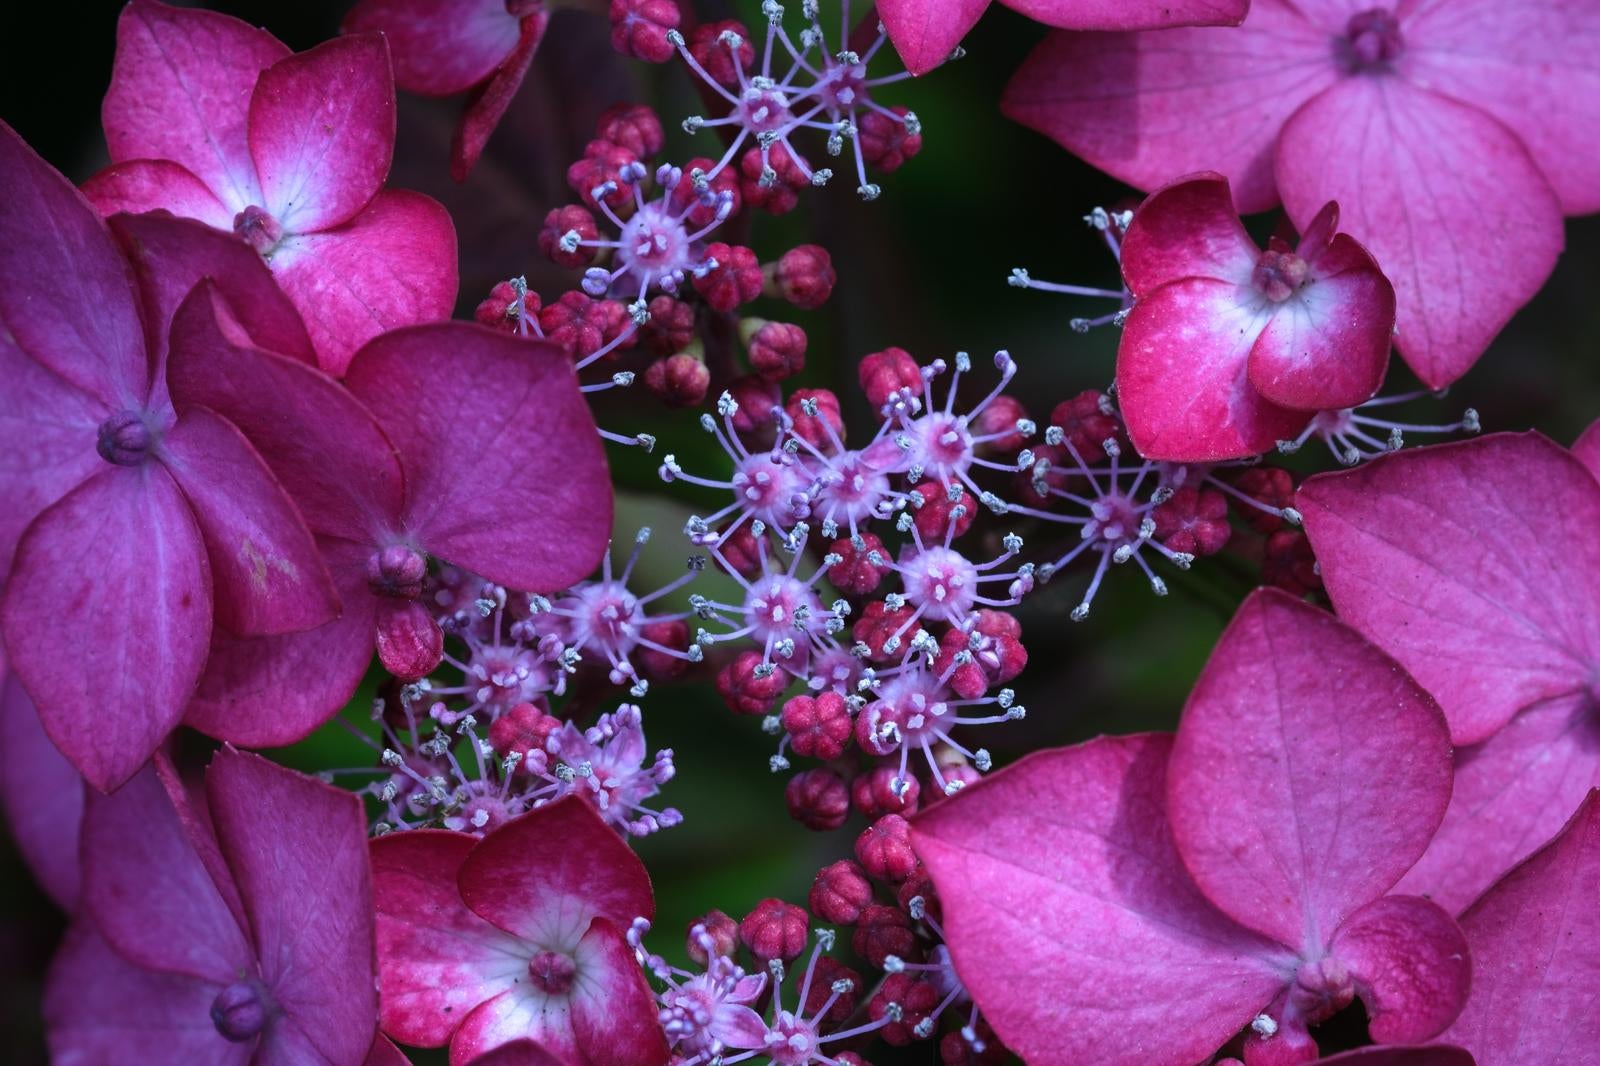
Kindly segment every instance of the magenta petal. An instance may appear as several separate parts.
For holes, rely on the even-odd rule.
[[[343,33],[383,33],[390,47],[396,83],[402,90],[428,96],[448,96],[463,92],[490,77],[518,45],[521,20],[508,12],[506,0],[360,0],[343,20]]]
[[[924,74],[944,62],[978,21],[989,5],[990,0],[880,0],[876,8],[890,39],[907,69],[914,75]]]
[[[0,399],[0,481],[6,488],[5,505],[0,508],[0,590],[18,540],[35,516],[106,466],[94,447],[99,424],[114,412],[102,401],[74,386],[18,349],[0,326]]]
[[[657,1016],[657,1003],[634,954],[619,927],[603,918],[595,918],[573,954],[580,975],[571,995],[571,1019],[577,1042],[591,1061],[599,1059],[628,1063],[632,1066],[658,1066],[668,1061],[668,1046]]]
[[[491,78],[470,94],[452,143],[451,174],[456,181],[464,181],[476,164],[489,139],[521,86],[548,25],[549,14],[541,10],[523,19],[521,35],[515,49],[494,72]]]
[[[265,351],[240,336],[231,316],[232,305],[223,303],[215,291],[197,287],[172,319],[173,350],[168,375],[174,402],[181,411],[192,404],[210,408],[240,428],[294,500],[312,532],[364,544],[376,544],[394,532],[403,507],[404,479],[394,448],[371,414],[335,380],[316,368]]]
[[[290,233],[303,234],[329,229],[351,220],[381,189],[391,165],[396,129],[394,88],[387,47],[381,35],[367,34],[330,40],[306,52],[279,61],[261,75],[250,101],[248,138],[264,197],[263,207]]]
[[[466,1066],[567,1066],[566,1061],[532,1040],[520,1039],[499,1045],[469,1060]]]
[[[129,963],[104,941],[88,919],[80,919],[69,930],[51,966],[45,988],[43,1011],[53,1061],[64,1063],[108,1063],[181,1062],[223,1066],[244,1066],[251,1061],[255,1042],[230,1043],[218,1033],[209,1013],[220,984],[189,976],[155,972]]]
[[[375,414],[399,450],[407,478],[406,525],[428,552],[513,588],[540,591],[559,590],[587,575],[599,562],[610,535],[612,503],[604,452],[569,359],[557,348],[467,324],[451,323],[394,331],[368,344],[352,361],[345,383]]]
[[[80,893],[79,839],[84,803],[83,779],[62,756],[44,732],[35,707],[15,676],[0,677],[0,807],[22,858],[39,883],[64,912],[75,913]]]
[[[236,635],[266,635],[294,632],[319,626],[338,615],[339,599],[309,529],[269,469],[238,429],[207,408],[191,406],[164,439],[164,463],[185,494],[204,538],[212,577],[215,621]]]
[[[1571,451],[1590,471],[1596,478],[1600,480],[1600,420],[1596,420],[1584,431],[1573,444]]]
[[[199,222],[153,214],[112,216],[107,222],[133,267],[145,312],[149,350],[158,354],[156,365],[163,366],[173,314],[199,281],[208,278],[226,302],[227,310],[255,343],[274,352],[310,363],[316,361],[305,326],[256,252],[231,234],[221,233]]]
[[[1135,298],[1142,298],[1163,284],[1189,278],[1209,278],[1248,287],[1261,252],[1238,219],[1227,179],[1217,173],[1202,173],[1182,178],[1153,192],[1136,210],[1122,244],[1121,265],[1126,284]]]
[[[342,375],[354,352],[367,341],[391,328],[449,318],[456,298],[458,282],[455,230],[446,209],[427,196],[399,190],[384,190],[346,224],[330,230],[287,237],[271,264],[281,286],[299,310],[318,352],[321,367],[334,375]]]
[[[342,602],[341,616],[318,628],[279,636],[240,638],[216,629],[206,668],[184,718],[184,723],[209,735],[252,747],[277,747],[301,740],[348,705],[373,658],[375,600],[367,586],[366,569],[371,547],[326,539],[318,541]]]
[[[370,842],[380,981],[380,1020],[383,1031],[403,1043],[426,1047],[442,1047],[472,1010],[526,978],[530,948],[476,916],[462,901],[456,882],[462,863],[477,841],[468,835],[442,830],[421,829],[387,834]]]
[[[1389,658],[1331,615],[1277,590],[1258,590],[1245,601],[1219,640],[1184,709],[1169,766],[1168,812],[1178,850],[1208,899],[1241,923],[1314,957],[1351,913],[1390,889],[1423,852],[1444,814],[1451,788],[1451,752],[1445,721],[1430,697]]]
[[[150,764],[111,796],[90,795],[82,827],[83,893],[86,910],[106,939],[127,959],[146,968],[197,977],[225,984],[254,968],[254,952],[200,851],[212,847],[192,812],[182,787],[169,767]]]
[[[1466,941],[1455,921],[1436,903],[1419,897],[1394,895],[1381,898],[1356,911],[1334,937],[1330,953],[1346,965],[1366,1006],[1371,1038],[1378,1043],[1420,1043],[1437,1035],[1454,1020],[1466,1002],[1472,979],[1472,962]]]
[[[1210,169],[1228,176],[1241,212],[1261,211],[1277,203],[1272,167],[1279,130],[1296,109],[1339,78],[1328,35],[1282,4],[1259,3],[1239,29],[1178,29],[1149,33],[1087,34],[1055,32],[1036,48],[1007,85],[1001,107],[1007,116],[1048,136],[1093,165],[1141,189],[1151,190],[1182,174]]]
[[[1566,450],[1535,434],[1495,434],[1480,439],[1396,454],[1355,470],[1314,476],[1299,491],[1297,504],[1320,565],[1325,586],[1340,617],[1399,660],[1440,703],[1458,746],[1483,741],[1529,703],[1589,687],[1600,650],[1600,549],[1600,485]]]
[[[1250,351],[1272,317],[1264,299],[1247,287],[1208,278],[1189,278],[1164,285],[1138,301],[1127,318],[1118,351],[1117,376],[1118,393],[1129,434],[1138,452],[1147,458],[1185,462],[1213,462],[1265,453],[1282,440],[1295,438],[1311,416],[1278,407],[1261,398],[1247,379]]]
[[[140,408],[149,395],[151,375],[131,273],[102,221],[75,188],[36,153],[7,125],[0,121],[0,285],[0,317],[13,345],[67,382],[117,410]],[[85,306],[95,308],[95,314],[84,314]]]
[[[497,927],[533,943],[553,941],[552,931],[572,927],[571,902],[578,900],[586,910],[583,922],[599,916],[624,929],[637,917],[654,918],[654,905],[648,873],[634,852],[581,796],[569,796],[515,817],[486,836],[462,864],[459,876],[462,899],[476,914]],[[536,853],[541,861],[531,865],[525,860]]]
[[[1310,280],[1279,305],[1250,354],[1249,375],[1252,386],[1267,401],[1296,410],[1317,411],[1354,407],[1370,399],[1381,385],[1387,368],[1396,314],[1394,289],[1367,252],[1352,238],[1342,233],[1308,263]]]
[[[1600,70],[1595,43],[1600,39],[1600,7],[1583,0],[1542,0],[1536,3],[1505,4],[1496,0],[1455,0],[1449,3],[1419,5],[1404,17],[1408,77],[1440,93],[1486,111],[1516,133],[1561,198],[1564,214],[1575,215],[1600,211],[1600,149],[1591,133],[1600,126]]]
[[[1093,1062],[1105,1066],[1146,1066],[1154,1062],[1197,1062],[1207,1057],[1271,1000],[1282,985],[1281,966],[1293,964],[1286,952],[1233,923],[1210,904],[1189,878],[1172,843],[1164,814],[1169,737],[1149,735],[1096,739],[1080,746],[1032,755],[920,814],[913,822],[913,843],[938,888],[950,951],[963,981],[1005,1044],[1028,1061],[1043,1063]]]
[[[246,141],[246,119],[251,93],[262,71],[291,53],[272,35],[234,18],[205,11],[175,8],[147,0],[136,0],[125,8],[118,24],[117,49],[111,84],[101,112],[112,161],[165,158],[181,165],[203,181],[234,213],[261,200]]]
[[[140,468],[110,468],[90,479],[38,517],[19,544],[3,608],[4,637],[11,664],[39,708],[47,734],[90,782],[103,791],[115,788],[137,771],[180,718],[204,664],[212,624],[210,574],[201,534],[184,496],[163,466],[149,462]]]
[[[374,940],[365,816],[359,799],[350,793],[273,764],[256,755],[225,748],[214,757],[206,775],[206,791],[221,853],[233,873],[261,961],[261,975],[284,1012],[328,1062],[360,1062],[372,1044],[378,1007],[374,978]]]
[[[81,187],[82,193],[101,215],[108,217],[118,213],[139,214],[162,210],[223,230],[231,231],[236,212],[222,203],[207,185],[181,165],[162,159],[136,159],[110,165],[89,178]]]
[[[1461,922],[1473,955],[1476,975],[1468,1005],[1442,1039],[1467,1048],[1486,1066],[1539,1066],[1554,1062],[1591,1066],[1600,1060],[1600,908],[1594,907],[1594,886],[1600,882],[1600,792],[1592,792],[1558,837],[1505,877],[1462,917]]]
[[[1005,5],[1035,20],[1049,25],[1078,30],[1140,30],[1199,25],[1238,25],[1249,11],[1249,0],[1002,0]]]
[[[1396,343],[1408,364],[1431,389],[1455,382],[1471,366],[1510,317],[1543,285],[1563,245],[1561,210],[1552,190],[1514,134],[1484,113],[1390,76],[1348,78],[1301,109],[1283,128],[1274,171],[1286,209],[1298,226],[1306,223],[1331,199],[1343,205],[1343,228],[1371,251],[1396,289],[1399,326]]]
[[[1579,693],[1538,703],[1521,712],[1485,742],[1458,751],[1453,796],[1444,820],[1429,849],[1397,887],[1402,892],[1427,895],[1452,913],[1460,913],[1506,871],[1555,836],[1591,789],[1600,786],[1600,719],[1589,696]]]

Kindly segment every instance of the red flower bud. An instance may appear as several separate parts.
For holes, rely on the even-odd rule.
[[[774,274],[774,287],[778,295],[788,302],[803,309],[816,309],[826,302],[834,288],[837,278],[829,253],[821,246],[810,244],[796,247],[785,253],[777,262]]]
[[[597,249],[580,245],[569,251],[562,248],[562,241],[575,232],[579,241],[593,241],[598,239],[598,227],[592,214],[583,206],[573,204],[554,209],[547,214],[537,238],[537,245],[541,253],[558,265],[571,269],[588,267],[594,260]]]
[[[619,53],[648,62],[663,63],[672,58],[676,51],[666,37],[668,31],[677,28],[681,20],[681,14],[674,0],[611,0],[609,16],[612,46]]]
[[[689,52],[710,77],[725,88],[735,89],[739,87],[738,69],[750,70],[755,61],[755,51],[749,30],[735,19],[703,23],[693,29],[688,36],[687,45]],[[721,38],[726,32],[739,38],[736,49]],[[738,57],[738,66],[734,61],[735,50]]]
[[[681,353],[653,361],[646,369],[644,379],[646,387],[669,407],[681,408],[698,406],[704,401],[710,382],[710,374],[705,364],[692,355]]]
[[[809,917],[804,909],[775,898],[770,898],[760,902],[739,924],[739,938],[756,958],[764,963],[773,959],[781,959],[788,963],[798,957],[805,949],[809,926]]]
[[[724,912],[713,909],[703,916],[689,923],[686,937],[687,955],[697,964],[705,967],[712,956],[731,956],[738,944],[738,924]],[[709,945],[695,936],[696,926],[702,926]]]
[[[780,720],[795,752],[804,757],[829,760],[839,757],[848,745],[853,731],[853,723],[844,697],[830,690],[813,696],[804,694],[790,698],[784,706]]]
[[[873,902],[873,889],[863,869],[851,860],[840,860],[821,869],[815,878],[808,900],[811,911],[822,921],[840,925],[853,925],[866,907]]]
[[[856,857],[868,874],[874,878],[894,883],[904,880],[916,867],[918,860],[911,846],[910,824],[898,814],[887,814],[874,821],[858,838],[855,845]]]
[[[763,665],[761,652],[747,650],[740,653],[718,673],[715,684],[726,705],[737,714],[759,715],[768,713],[790,681],[789,676],[771,664]]]
[[[807,338],[803,328],[792,324],[768,321],[761,324],[748,340],[748,352],[751,368],[765,380],[776,382],[795,375],[804,369]]]
[[[628,149],[638,158],[642,160],[661,152],[664,142],[662,122],[651,107],[642,104],[618,103],[603,112],[597,122],[596,137]]]
[[[745,246],[734,246],[715,241],[706,248],[706,255],[717,263],[716,267],[693,279],[694,287],[716,311],[730,312],[742,304],[750,302],[760,295],[762,287],[761,267],[754,251]]]
[[[918,365],[908,352],[895,346],[882,351],[869,354],[862,359],[858,368],[859,382],[874,410],[881,408],[896,391],[907,387],[920,396],[922,383]]]
[[[870,820],[876,820],[890,814],[910,815],[918,809],[921,788],[916,779],[908,775],[902,788],[897,793],[895,784],[900,775],[896,765],[883,765],[857,776],[851,781],[851,799],[855,810]]]
[[[876,111],[865,111],[859,121],[858,140],[864,160],[873,168],[884,173],[890,173],[896,170],[921,150],[922,134],[910,132],[903,121],[898,121]],[[902,119],[910,112],[903,105],[893,105],[889,109]]]
[[[859,534],[860,548],[849,536],[833,541],[828,552],[841,557],[841,561],[829,568],[828,579],[839,592],[859,596],[870,595],[890,571],[890,555],[878,536],[870,531]]]
[[[795,775],[788,783],[784,792],[789,815],[806,827],[815,831],[830,831],[842,825],[848,817],[850,806],[847,786],[838,774],[828,768],[817,768]]]

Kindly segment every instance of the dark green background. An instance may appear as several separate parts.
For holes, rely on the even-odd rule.
[[[1111,379],[1116,332],[1077,336],[1065,324],[1096,305],[1009,288],[1003,280],[1014,265],[1047,279],[1114,286],[1116,271],[1081,215],[1130,192],[999,115],[996,102],[1008,75],[1044,31],[997,5],[968,42],[968,58],[879,96],[915,108],[925,124],[924,150],[905,169],[881,179],[883,199],[862,205],[844,182],[812,194],[787,218],[759,215],[749,242],[768,259],[801,240],[825,244],[833,254],[840,281],[832,303],[817,313],[763,305],[756,312],[800,322],[810,334],[809,366],[794,384],[835,388],[857,433],[868,428],[864,404],[854,393],[854,362],[867,352],[898,344],[925,360],[969,349],[981,368],[994,348],[1008,348],[1024,367],[1015,389],[1041,421],[1056,401]],[[462,242],[462,315],[498,280],[522,272],[551,299],[577,279],[540,262],[533,241],[546,210],[573,200],[562,179],[603,107],[626,98],[654,103],[669,131],[668,159],[719,152],[710,133],[691,140],[675,128],[679,118],[702,109],[681,64],[652,68],[611,54],[600,17],[567,11],[556,15],[532,73],[477,172],[464,187],[448,181],[446,152],[459,103],[404,98],[393,184],[433,194],[453,210]],[[982,736],[1000,764],[1036,747],[1070,743],[1096,734],[1169,727],[1220,626],[1254,579],[1247,563],[1226,559],[1201,563],[1158,601],[1131,569],[1113,573],[1088,623],[1066,621],[1084,578],[1069,574],[1039,592],[1019,611],[1032,664],[1015,685],[1030,718]],[[754,719],[728,715],[706,683],[654,691],[644,704],[649,742],[676,749],[679,774],[662,799],[684,811],[686,823],[641,844],[659,895],[658,950],[666,950],[690,918],[714,906],[738,915],[769,894],[802,902],[817,867],[848,853],[858,822],[831,834],[809,834],[784,814],[781,777],[765,767],[773,745]],[[1446,401],[1425,401],[1404,413],[1444,421],[1466,404],[1479,408],[1485,430],[1536,427],[1565,443],[1600,413],[1600,219],[1569,221],[1567,253],[1550,282]],[[0,15],[0,114],[71,178],[81,181],[105,162],[97,109],[109,76],[116,4],[55,3]],[[42,1060],[37,1001],[41,974],[62,922],[31,884],[6,843],[0,843],[0,1025],[8,1062]],[[645,569],[660,583],[677,574],[687,549],[675,533],[686,511],[709,497],[662,493],[653,458],[613,448],[622,543],[640,522],[657,527]],[[603,404],[600,419],[610,430],[651,431],[693,471],[722,470],[690,414],[665,415],[642,396],[630,404]],[[298,50],[331,36],[344,4],[262,2],[209,5],[265,25]],[[284,757],[307,769],[363,762],[361,747],[332,725]],[[1387,391],[1413,386],[1397,361]],[[700,2],[701,13],[715,18],[729,6]],[[933,1051],[924,1045],[903,1061],[930,1061]],[[760,6],[753,1],[732,6],[749,18]]]

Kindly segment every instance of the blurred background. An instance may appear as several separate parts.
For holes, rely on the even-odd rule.
[[[815,313],[758,304],[754,311],[803,325],[809,336],[807,369],[787,385],[834,388],[856,433],[870,433],[870,414],[855,388],[855,362],[866,353],[898,344],[924,361],[970,350],[980,370],[974,389],[988,390],[988,354],[1005,347],[1023,366],[1012,390],[1042,422],[1055,402],[1111,381],[1117,335],[1113,326],[1080,336],[1067,321],[1110,308],[1007,286],[1010,269],[1025,266],[1037,278],[1116,288],[1116,266],[1081,217],[1096,205],[1120,205],[1132,192],[999,115],[997,101],[1008,76],[1045,30],[996,4],[967,42],[966,58],[880,93],[879,102],[911,106],[924,122],[923,150],[903,169],[882,178],[883,198],[862,204],[844,179],[811,194],[787,217],[759,215],[743,240],[768,260],[797,243],[818,242],[830,250],[840,279],[832,301]],[[713,135],[685,136],[678,122],[705,109],[684,66],[676,62],[657,67],[623,59],[610,49],[604,17],[566,9],[555,14],[531,73],[473,176],[461,186],[448,178],[448,150],[461,102],[401,97],[399,141],[390,185],[425,191],[452,210],[461,244],[461,317],[497,282],[522,273],[547,300],[576,285],[577,277],[541,261],[534,240],[547,210],[576,200],[563,179],[606,106],[625,100],[654,104],[668,133],[667,161],[721,152]],[[1088,621],[1073,625],[1066,614],[1082,595],[1085,575],[1068,572],[1040,590],[1018,611],[1031,664],[1014,685],[1030,716],[982,736],[999,765],[1038,747],[1072,743],[1098,734],[1170,727],[1217,633],[1258,576],[1247,537],[1232,552],[1199,562],[1188,575],[1163,569],[1173,593],[1158,600],[1133,568],[1114,570]],[[802,902],[818,867],[849,854],[860,820],[827,835],[806,831],[784,813],[783,776],[767,770],[775,744],[756,719],[731,716],[705,679],[651,692],[643,707],[650,745],[675,748],[679,773],[661,799],[685,814],[685,823],[639,843],[659,897],[655,949],[679,958],[684,926],[711,907],[739,916],[765,896]],[[1566,444],[1600,412],[1600,217],[1568,221],[1566,254],[1550,282],[1447,398],[1421,400],[1401,411],[1413,421],[1451,422],[1465,405],[1478,408],[1484,430],[1536,428]],[[111,71],[117,3],[8,4],[0,19],[0,115],[70,178],[80,182],[106,163],[98,109]],[[664,450],[698,473],[726,470],[692,415],[614,396],[598,412],[608,430],[653,433],[661,440],[654,458],[622,447],[611,450],[619,496],[618,541],[627,546],[640,525],[655,527],[635,591],[656,588],[681,572],[688,549],[676,530],[711,497],[661,485],[654,472]],[[62,922],[0,836],[0,1018],[6,1062],[44,1061],[37,997]],[[298,51],[334,35],[346,3],[257,0],[206,4],[266,27]],[[306,742],[274,756],[306,770],[369,764],[370,753],[334,722]],[[734,16],[759,26],[758,1],[693,0],[702,20]],[[1310,445],[1295,463],[1307,470],[1333,465],[1321,449]],[[1385,393],[1417,387],[1397,359]],[[935,1060],[927,1044],[875,1062]],[[364,690],[347,716],[363,723],[372,694]],[[872,73],[897,69],[887,47]]]

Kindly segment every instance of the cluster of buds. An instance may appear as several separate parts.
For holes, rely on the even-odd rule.
[[[857,194],[867,201],[880,197],[882,188],[868,177],[868,167],[885,174],[896,170],[921,149],[921,120],[902,106],[886,106],[873,98],[876,91],[911,77],[905,70],[872,78],[867,67],[888,41],[880,24],[872,35],[868,24],[851,30],[848,0],[842,6],[840,48],[831,51],[816,0],[803,0],[800,6],[805,25],[796,36],[789,33],[784,5],[766,0],[761,7],[767,26],[758,59],[755,41],[746,26],[733,20],[701,24],[687,36],[675,31],[667,36],[691,71],[703,84],[703,95],[718,108],[714,117],[691,116],[682,123],[688,133],[710,130],[722,133],[729,144],[721,157],[705,170],[708,181],[728,175],[752,204],[777,214],[793,209],[803,188],[827,184],[834,176],[833,166],[820,166],[797,141],[804,136],[823,140],[829,158],[840,158],[849,144]]]
[[[808,312],[824,305],[837,278],[828,251],[813,243],[792,247],[765,262],[749,245],[719,239],[750,203],[732,171],[718,171],[711,159],[692,159],[684,166],[651,163],[663,147],[662,124],[650,107],[618,104],[603,114],[582,158],[568,167],[568,183],[581,201],[550,210],[537,238],[540,251],[556,264],[580,273],[577,286],[546,303],[519,278],[499,284],[478,307],[477,318],[485,324],[561,345],[581,372],[599,364],[609,373],[584,387],[589,393],[632,384],[641,377],[648,390],[668,407],[699,407],[714,383],[744,394],[768,392],[804,369],[808,336],[800,325],[749,312],[758,299]],[[603,433],[617,442],[653,446],[653,438]]]
[[[868,1066],[854,1048],[868,1035],[898,1047],[937,1039],[941,1061],[948,1066],[1004,1062],[1007,1054],[983,1019],[954,969],[944,941],[933,884],[910,847],[907,823],[897,815],[884,815],[859,837],[855,858],[831,863],[817,873],[805,908],[778,898],[764,899],[739,921],[716,909],[690,923],[686,948],[697,969],[678,968],[644,946],[650,923],[636,920],[628,936],[640,963],[659,984],[660,1019],[680,1066],[738,1062],[765,1056],[779,1063]],[[842,962],[831,953],[844,935],[860,968]]]

